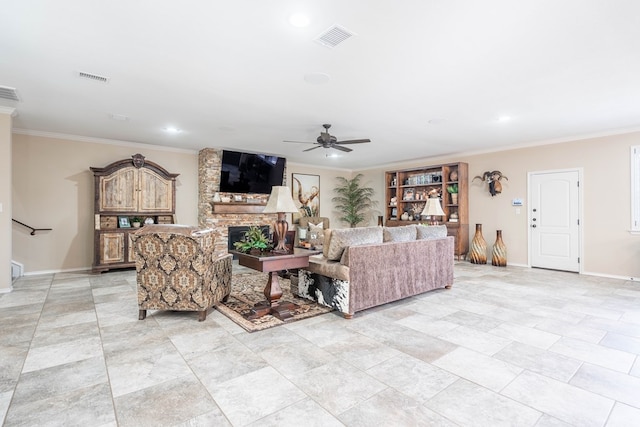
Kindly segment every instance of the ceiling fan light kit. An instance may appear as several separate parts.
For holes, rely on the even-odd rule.
[[[294,141],[286,140],[282,142],[294,143],[313,144],[313,147],[303,150],[305,152],[320,148],[331,148],[346,152],[350,152],[354,149],[342,146],[349,144],[358,144],[371,142],[370,139],[361,139],[338,141],[337,138],[329,133],[330,124],[323,124],[325,131],[320,133],[315,142]]]

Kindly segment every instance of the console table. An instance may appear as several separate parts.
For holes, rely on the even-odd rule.
[[[291,320],[292,316],[292,310],[298,307],[290,302],[283,302],[279,301],[283,294],[280,284],[277,272],[282,270],[309,267],[309,256],[321,253],[320,251],[295,248],[292,253],[284,254],[280,254],[267,252],[256,254],[252,254],[235,251],[229,251],[238,256],[238,261],[240,265],[262,272],[269,272],[269,277],[263,293],[267,300],[256,304],[247,317],[249,319],[255,319],[270,314],[283,321]]]

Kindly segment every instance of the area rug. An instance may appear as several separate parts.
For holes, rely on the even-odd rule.
[[[215,308],[248,332],[256,332],[284,324],[283,321],[271,315],[265,315],[258,319],[249,320],[244,317],[256,303],[266,300],[263,291],[268,279],[268,273],[232,274],[232,285],[231,294],[226,302],[221,303]],[[293,318],[285,323],[289,323],[323,314],[332,311],[331,308],[320,305],[313,301],[295,296],[291,292],[290,288],[291,284],[289,279],[280,278],[279,282],[283,292],[281,300],[291,302],[299,306],[293,313]]]

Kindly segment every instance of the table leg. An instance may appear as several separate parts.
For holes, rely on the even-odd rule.
[[[263,292],[267,301],[256,304],[247,317],[249,319],[255,319],[263,316],[267,314],[271,314],[282,321],[290,320],[293,316],[292,312],[297,306],[290,302],[281,302],[279,301],[283,294],[279,281],[279,278],[277,272],[273,271],[269,273],[269,278]]]

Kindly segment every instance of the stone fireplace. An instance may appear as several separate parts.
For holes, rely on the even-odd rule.
[[[251,194],[247,200],[247,194],[219,193],[219,189],[221,173],[221,162],[222,150],[207,148],[199,152],[198,166],[199,170],[198,222],[200,227],[213,228],[215,236],[215,250],[222,253],[229,249],[229,227],[267,226],[270,230],[265,234],[271,234],[273,225],[277,218],[277,214],[267,214],[261,213],[270,195],[264,194]],[[214,203],[213,199],[216,192],[222,197],[229,197],[233,201],[226,203],[222,202]],[[235,196],[239,196],[243,199],[235,202]]]

